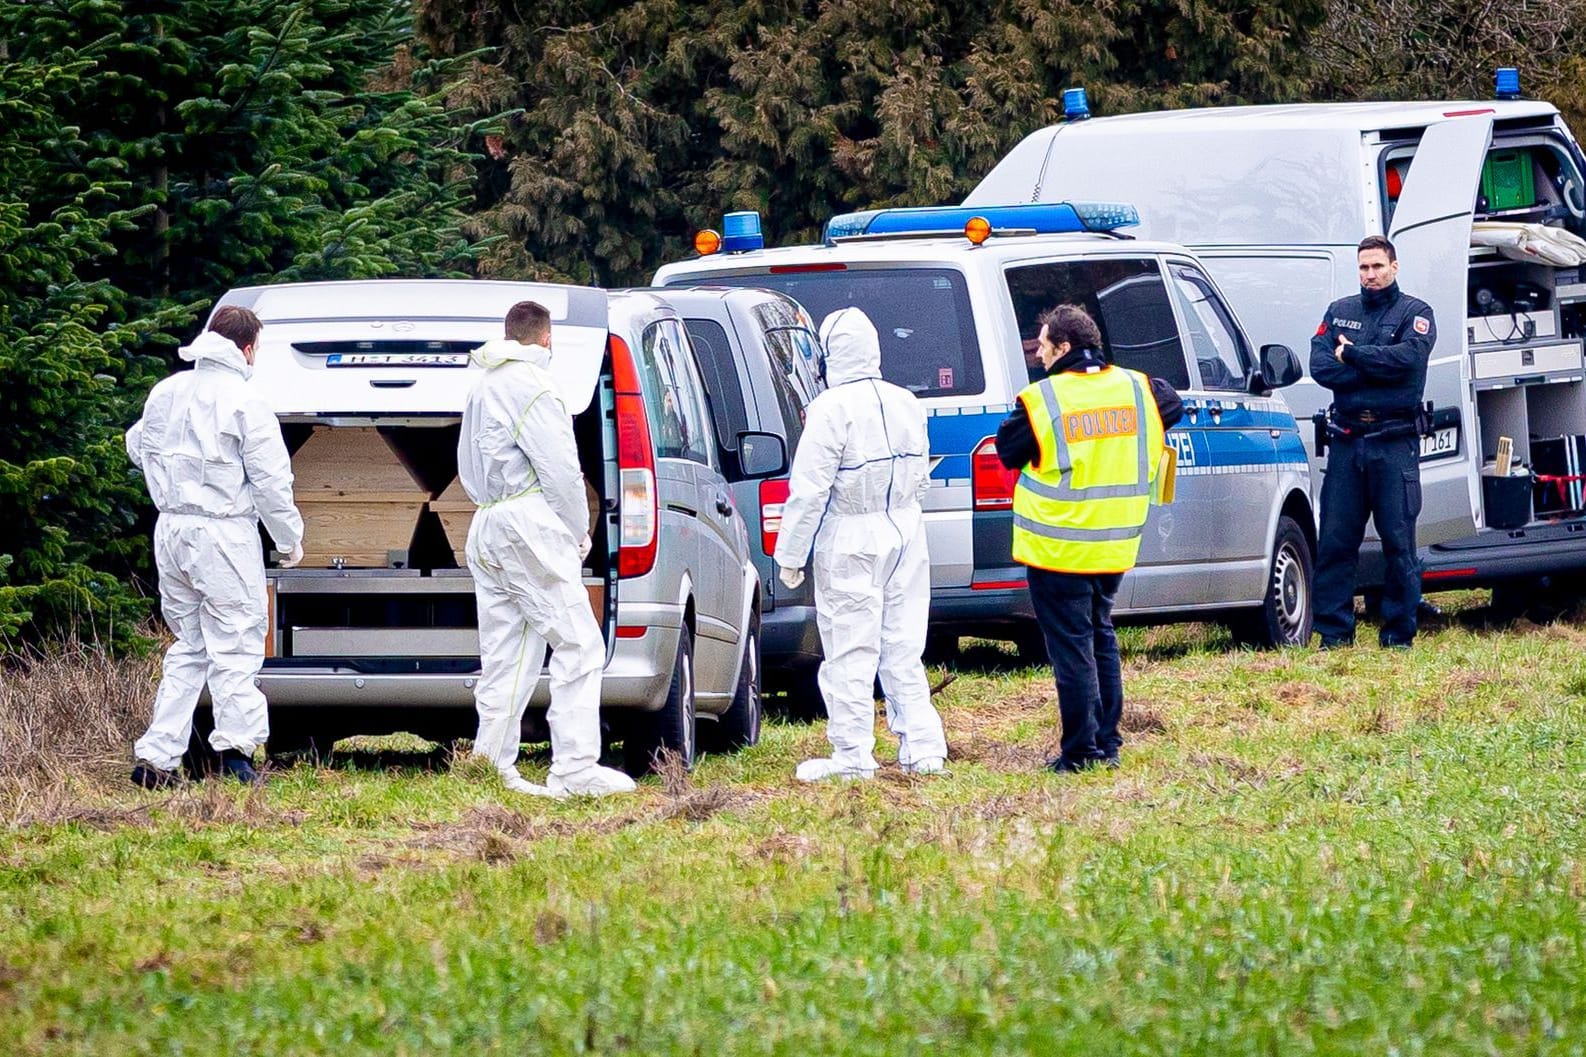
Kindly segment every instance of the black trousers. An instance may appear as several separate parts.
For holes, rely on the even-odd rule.
[[[1112,619],[1113,605],[1123,574],[1086,575],[1056,572],[1030,567],[1028,579],[1034,609],[1053,665],[1062,727],[1060,759],[1069,764],[1116,757],[1123,742],[1118,730],[1123,701],[1120,657]]]
[[[1332,441],[1321,493],[1319,553],[1316,570],[1316,613],[1314,625],[1325,644],[1351,641],[1355,631],[1354,598],[1356,590],[1358,555],[1368,517],[1373,519],[1382,544],[1386,566],[1383,587],[1381,645],[1410,645],[1417,631],[1417,611],[1421,596],[1421,567],[1416,555],[1415,531],[1421,503],[1419,439],[1413,435],[1383,439],[1368,437]]]

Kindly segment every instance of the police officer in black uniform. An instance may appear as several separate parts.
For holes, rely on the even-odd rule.
[[[1386,564],[1382,601],[1381,646],[1407,648],[1416,634],[1420,587],[1420,565],[1416,557],[1415,526],[1421,505],[1419,466],[1420,436],[1426,426],[1422,404],[1428,360],[1437,335],[1431,306],[1401,292],[1397,284],[1398,261],[1389,239],[1373,234],[1358,244],[1360,293],[1331,303],[1311,343],[1311,376],[1334,395],[1327,428],[1329,450],[1321,497],[1321,525],[1317,568],[1315,625],[1325,649],[1352,644],[1358,554],[1368,516],[1374,518]]]

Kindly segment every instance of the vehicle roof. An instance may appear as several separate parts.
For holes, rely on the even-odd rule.
[[[1235,130],[1244,132],[1294,129],[1365,132],[1380,129],[1423,126],[1474,111],[1491,112],[1497,121],[1550,116],[1559,113],[1552,104],[1537,100],[1486,100],[1470,100],[1252,105],[1157,111],[1102,117],[1062,125],[1066,134],[1097,134],[1108,131],[1139,133],[1142,126],[1170,121],[1177,129],[1209,132]]]
[[[1137,255],[1141,253],[1190,253],[1182,245],[1088,233],[995,236],[977,248],[961,235],[857,239],[833,245],[815,243],[745,252],[697,257],[665,265],[656,274],[657,281],[708,271],[757,271],[769,266],[839,260],[845,263],[908,264],[952,264],[990,261],[994,263],[1048,253]]]

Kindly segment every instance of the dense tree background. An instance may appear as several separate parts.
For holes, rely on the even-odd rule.
[[[147,565],[145,492],[125,457],[120,434],[137,415],[148,386],[165,372],[174,345],[191,337],[209,303],[231,285],[282,280],[457,273],[471,252],[459,229],[472,182],[472,161],[457,148],[470,131],[440,101],[446,71],[414,55],[408,6],[388,0],[203,0],[0,2],[0,371],[0,640],[16,644],[66,632],[127,642],[133,620],[149,609],[132,576]]]
[[[1557,102],[1578,129],[1586,118],[1586,0],[1109,0],[994,0],[980,5],[934,0],[556,0],[531,4],[510,0],[0,0],[0,650],[65,632],[123,643],[149,607],[134,581],[147,562],[146,494],[122,453],[120,434],[214,298],[235,284],[305,279],[476,273],[616,285],[640,283],[728,208],[761,209],[774,243],[808,239],[834,210],[957,200],[1021,136],[1056,119],[1063,88],[1085,84],[1098,114],[1168,107],[1304,100],[1489,97],[1494,65],[1520,65],[1528,94]]]
[[[606,284],[638,283],[726,208],[760,209],[778,241],[810,237],[834,210],[875,205],[935,203],[957,199],[1022,135],[1054,120],[1062,88],[1085,83],[1099,111],[1301,98],[1307,87],[1304,42],[1325,17],[1322,0],[1079,3],[1061,0],[799,2],[642,0],[631,4],[578,0],[527,5],[496,0],[419,0],[418,32],[439,54],[459,54],[488,44],[497,50],[473,67],[472,84],[485,109],[518,110],[510,131],[486,169],[474,231],[509,236],[482,263],[493,275],[543,276]]]

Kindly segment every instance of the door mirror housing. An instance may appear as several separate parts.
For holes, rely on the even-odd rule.
[[[1252,393],[1264,393],[1294,384],[1304,375],[1298,356],[1286,345],[1270,344],[1260,347],[1259,368],[1251,375],[1249,388]]]
[[[785,473],[789,467],[788,451],[785,439],[774,433],[759,431],[742,431],[737,434],[737,452],[741,479],[750,480],[774,477]]]

